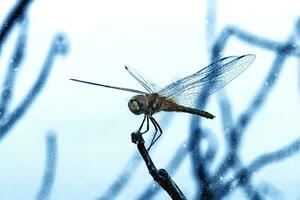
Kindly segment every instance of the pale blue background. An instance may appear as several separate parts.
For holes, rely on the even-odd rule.
[[[29,8],[29,39],[25,62],[17,81],[16,94],[13,99],[13,105],[17,105],[31,85],[41,66],[46,55],[46,51],[55,33],[61,31],[66,33],[72,45],[69,54],[56,62],[46,86],[31,108],[22,119],[1,142],[0,155],[0,199],[33,199],[39,188],[44,169],[45,147],[45,134],[50,128],[58,132],[58,163],[57,174],[51,195],[52,199],[94,199],[100,196],[123,168],[136,148],[130,141],[130,133],[138,127],[142,117],[131,114],[127,107],[127,100],[131,97],[130,93],[77,84],[67,79],[78,78],[113,85],[142,89],[123,68],[124,63],[130,65],[148,76],[159,85],[163,86],[175,79],[195,72],[209,64],[205,38],[206,1],[155,0],[151,1],[137,0],[78,1],[64,0],[35,0]],[[300,135],[299,95],[297,85],[297,73],[298,61],[291,57],[285,65],[279,81],[270,95],[266,105],[256,117],[247,131],[240,151],[244,163],[248,163],[262,153],[274,150],[289,143]],[[299,2],[290,0],[280,1],[240,1],[229,0],[217,2],[217,34],[226,24],[233,24],[256,34],[283,42],[289,35],[299,14],[300,8]],[[273,60],[275,54],[231,39],[224,55],[240,55],[250,53],[256,54],[257,58],[251,67],[230,84],[226,88],[234,106],[233,111],[236,117],[247,105],[261,83]],[[299,182],[300,153],[282,162],[266,167],[255,175],[254,182],[258,184],[263,181],[270,182],[283,192],[283,199],[300,199]],[[164,167],[180,143],[186,139],[190,116],[186,114],[176,114],[157,147],[152,154],[158,167]],[[129,185],[118,199],[133,199],[151,179],[144,165],[140,166]],[[187,158],[174,178],[188,198],[195,193],[190,171],[190,162]],[[218,107],[214,96],[206,109],[218,117],[214,120],[205,120],[205,126],[215,130],[221,148],[217,158],[222,158],[224,147]],[[4,74],[12,48],[17,35],[16,30],[4,47],[0,63],[0,76]],[[0,19],[3,19],[6,13],[15,2],[5,0],[0,2]],[[228,197],[234,199],[245,197],[238,190]],[[167,199],[166,194],[161,192],[156,199]]]

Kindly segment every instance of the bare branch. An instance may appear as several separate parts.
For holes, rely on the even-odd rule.
[[[183,194],[179,188],[176,184],[171,178],[168,174],[166,170],[162,169],[157,170],[157,169],[154,164],[146,149],[144,145],[144,139],[142,138],[142,134],[138,132],[139,133],[133,133],[131,134],[133,143],[137,144],[137,147],[141,155],[144,160],[150,174],[153,178],[169,195],[172,199],[181,200],[186,200],[185,196]]]
[[[216,2],[218,0],[207,0],[206,3],[207,8],[206,10],[205,29],[205,36],[206,46],[209,53],[211,50],[211,48],[215,39],[216,27],[217,20],[217,16],[216,11],[217,13]]]
[[[115,199],[121,192],[128,183],[132,177],[132,175],[137,171],[135,170],[139,165],[141,160],[140,157],[136,151],[129,160],[126,166],[119,175],[108,188],[98,199],[100,200],[104,200]],[[165,129],[170,123],[173,115],[172,113],[168,113],[164,115],[160,121],[160,124],[164,124],[163,125]],[[151,148],[154,148],[158,145],[156,145]]]
[[[223,89],[223,90],[219,92],[218,98],[218,102],[220,110],[222,123],[223,132],[224,132],[226,137],[230,137],[227,133],[229,128],[232,127],[233,123],[233,119],[231,107],[231,103],[229,98],[226,93],[226,89]]]
[[[227,155],[222,163],[223,163],[218,170],[216,174],[217,177],[223,176],[228,169],[230,167],[234,165],[238,162],[238,158],[237,154],[239,146],[240,146],[240,142],[247,126],[248,126],[250,122],[262,107],[262,106],[266,101],[268,96],[272,90],[277,80],[282,69],[284,63],[286,59],[286,55],[282,53],[277,56],[268,74],[257,93],[248,107],[239,117],[236,124],[229,130],[230,139],[229,144],[229,149]]]
[[[64,54],[67,52],[68,46],[65,38],[63,35],[59,34],[54,38],[43,67],[36,81],[32,87],[18,107],[9,115],[7,121],[4,122],[0,127],[0,141],[5,136],[8,130],[13,127],[14,123],[23,116],[23,115],[36,98],[45,84],[49,74],[52,68],[54,59],[57,55]]]
[[[171,176],[175,173],[186,156],[188,152],[188,151],[186,143],[185,141],[184,143],[180,145],[176,152],[175,152],[173,157],[169,163],[168,164],[166,168]],[[137,199],[139,200],[143,200],[145,199],[149,200],[153,198],[161,188],[156,184],[150,183]]]
[[[213,48],[213,54],[216,56],[220,57],[218,53],[218,52],[222,52],[222,50],[226,45],[230,37],[234,36],[243,41],[255,46],[269,50],[274,51],[277,53],[282,53],[283,46],[284,47],[286,47],[286,42],[279,42],[262,37],[253,34],[235,26],[227,26],[222,32],[221,30],[222,33],[216,40],[215,44]],[[290,45],[289,49],[290,50],[285,53],[289,56],[295,56],[300,57],[300,46]]]
[[[11,31],[16,23],[20,21],[18,20],[23,17],[24,13],[26,13],[28,7],[32,1],[33,0],[20,0],[9,13],[7,17],[4,20],[4,24],[1,25],[0,30],[0,56],[1,54],[1,50],[4,42],[8,35]]]
[[[1,97],[0,110],[0,121],[6,113],[7,112],[7,108],[9,105],[13,91],[15,81],[17,73],[19,70],[24,57],[24,53],[27,40],[28,28],[28,23],[26,18],[24,17],[22,21],[21,28],[16,44],[14,52],[10,61],[4,83]]]
[[[46,159],[45,170],[40,190],[39,191],[36,198],[38,200],[44,200],[49,199],[52,187],[53,187],[56,169],[57,163],[57,139],[55,133],[52,133],[52,132],[47,135],[46,140]]]
[[[255,159],[249,166],[237,172],[235,176],[230,180],[226,183],[225,183],[222,191],[224,196],[228,194],[228,192],[233,190],[233,189],[238,187],[240,185],[244,184],[253,174],[254,173],[266,166],[273,163],[279,162],[285,159],[290,157],[296,153],[300,152],[300,139],[296,140],[290,144],[276,151],[269,153],[264,154]]]

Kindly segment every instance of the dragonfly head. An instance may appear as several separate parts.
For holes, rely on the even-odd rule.
[[[129,100],[128,105],[129,108],[131,112],[137,115],[139,115],[143,113],[143,112],[147,110],[149,104],[148,101],[147,97],[143,95],[137,95],[133,97]]]

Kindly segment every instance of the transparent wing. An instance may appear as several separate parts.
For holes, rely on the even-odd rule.
[[[186,77],[176,81],[165,87],[161,90],[159,92],[160,95],[170,97],[176,100],[179,104],[190,107],[194,105],[195,100],[200,93],[204,93],[208,95],[212,94],[222,88],[235,78],[249,66],[255,59],[255,55],[249,54],[237,57],[239,56],[232,56],[221,59],[213,63],[192,75]]]
[[[150,93],[156,93],[161,90],[159,86],[156,85],[156,84],[149,80],[143,75],[143,76],[137,71],[131,67],[127,65],[125,65],[125,68],[131,76],[133,76],[145,89]]]

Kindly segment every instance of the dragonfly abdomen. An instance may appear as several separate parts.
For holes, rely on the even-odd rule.
[[[213,119],[215,116],[210,113],[205,111],[192,108],[183,106],[178,104],[173,101],[171,101],[167,99],[165,99],[162,104],[160,108],[161,110],[166,111],[170,111],[183,112],[197,115],[203,117],[211,119]]]
[[[192,114],[196,114],[196,115],[200,116],[210,119],[212,119],[216,117],[210,113],[205,111],[192,108],[186,107],[179,105],[179,112],[184,112]]]

